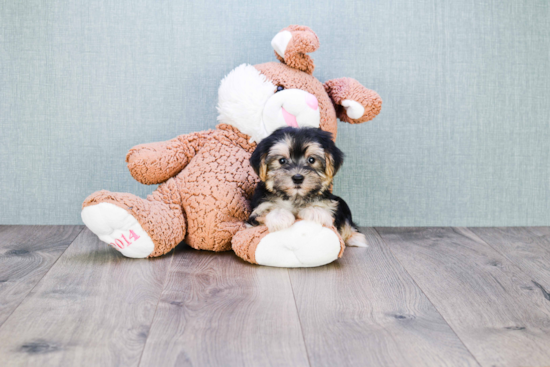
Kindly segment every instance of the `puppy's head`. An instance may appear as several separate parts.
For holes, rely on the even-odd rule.
[[[261,141],[252,155],[250,161],[253,168],[265,185],[268,191],[291,197],[304,197],[321,194],[330,187],[334,176],[343,162],[343,152],[336,147],[332,139],[332,134],[316,128],[284,128],[275,131],[269,136]]]

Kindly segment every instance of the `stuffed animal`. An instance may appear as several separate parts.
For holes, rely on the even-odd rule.
[[[245,223],[250,213],[249,200],[259,179],[249,164],[249,159],[258,142],[280,127],[318,127],[337,136],[337,117],[342,121],[355,124],[371,120],[380,112],[382,101],[378,95],[351,78],[339,78],[322,83],[312,76],[314,68],[313,60],[307,54],[319,48],[319,39],[309,27],[293,25],[284,29],[273,38],[271,44],[279,61],[256,65],[243,64],[234,69],[222,80],[218,93],[218,122],[216,129],[179,136],[169,141],[139,145],[130,149],[126,159],[131,174],[139,182],[145,184],[159,184],[158,188],[145,199],[126,193],[115,193],[103,190],[90,195],[83,203],[82,220],[93,233],[127,257],[140,258],[162,256],[183,241],[195,249],[215,251],[234,250],[237,255],[248,262],[264,265],[284,267],[304,267],[324,265],[333,261],[343,254],[344,244],[334,227],[327,228],[311,221],[299,220],[289,228],[270,234],[265,226],[248,228]]]

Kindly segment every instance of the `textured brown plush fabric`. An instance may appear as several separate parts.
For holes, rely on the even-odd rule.
[[[241,257],[244,260],[251,263],[256,264],[255,255],[256,250],[258,245],[262,238],[269,233],[269,232],[266,226],[258,226],[244,229],[235,234],[232,240],[232,247],[237,256]]]
[[[265,226],[246,228],[245,221],[251,212],[249,202],[258,178],[250,166],[249,159],[257,144],[249,142],[250,137],[230,125],[220,124],[216,129],[179,136],[170,141],[138,145],[130,150],[126,158],[130,172],[135,179],[144,184],[161,184],[154,192],[145,199],[126,193],[114,193],[103,190],[90,195],[83,203],[83,207],[104,203],[111,203],[130,212],[151,238],[155,247],[150,257],[160,256],[168,252],[184,240],[193,248],[214,251],[225,251],[233,248],[236,254],[248,262],[255,263],[255,251],[259,243],[269,232]],[[315,51],[319,46],[319,39],[307,26],[291,26],[285,29],[293,33],[281,62],[271,62],[254,66],[276,85],[281,85],[288,89],[299,89],[309,92],[317,98],[320,111],[320,128],[333,134],[336,140],[337,126],[337,112],[342,121],[358,123],[372,119],[380,111],[381,99],[376,93],[365,88],[352,78],[342,78],[329,81],[324,84],[311,75],[314,69],[313,60],[304,53]],[[362,104],[365,109],[364,116],[357,120],[349,119],[340,103],[345,99],[351,99]],[[339,235],[341,246],[340,257],[344,249],[344,243]]]
[[[282,30],[291,32],[292,37],[288,44],[283,58],[275,52],[275,54],[279,61],[285,63],[290,67],[304,72],[311,75],[313,73],[315,66],[312,58],[305,54],[316,51],[321,46],[317,36],[308,26],[292,25]]]
[[[370,121],[380,113],[382,104],[382,101],[379,95],[375,92],[366,88],[353,78],[340,78],[336,79],[330,80],[324,84],[326,91],[332,100],[336,107],[337,115],[340,120],[348,123],[355,124]],[[358,119],[353,119],[347,116],[345,108],[340,105],[342,101],[348,99],[352,100],[361,104],[365,109],[363,116]]]
[[[156,248],[150,257],[159,256],[169,251],[183,240],[193,248],[214,251],[225,251],[231,249],[231,239],[235,233],[244,228],[244,222],[250,214],[249,198],[252,194],[258,179],[249,163],[250,156],[256,145],[248,142],[248,137],[230,126],[221,124],[216,130],[180,136],[167,142],[140,145],[130,150],[127,158],[131,173],[136,180],[145,183],[159,183],[166,179],[166,172],[177,172],[176,176],[163,183],[150,195],[145,199],[126,193],[112,193],[104,190],[94,193],[84,201],[83,207],[104,202],[112,203],[126,210],[135,217],[154,242]]]
[[[314,95],[317,99],[321,117],[320,128],[333,134],[333,138],[336,139],[337,129],[337,122],[336,113],[332,101],[326,92],[322,83],[313,76],[290,67],[284,64],[273,62],[269,62],[264,64],[254,65],[257,69],[276,85],[281,85],[288,89],[299,89],[304,90]]]
[[[154,252],[148,257],[154,257],[162,255],[168,252],[184,239],[186,231],[186,225],[181,204],[181,197],[177,188],[176,178],[171,178],[145,199],[136,196],[128,193],[115,193],[103,190],[94,193],[85,199],[82,208],[101,203],[110,203],[128,211],[136,219],[151,238],[155,246]]]
[[[257,264],[255,257],[256,250],[259,243],[269,232],[266,226],[262,226],[247,228],[235,234],[232,241],[232,247],[237,256],[250,263]],[[340,251],[338,255],[338,258],[342,257],[345,247],[345,243],[334,226],[328,227],[335,232],[340,242]]]
[[[200,132],[179,136],[171,140],[164,142],[160,142],[138,145],[130,149],[126,157],[126,161],[129,169],[132,175],[138,182],[149,185],[152,184],[158,184],[163,182],[179,173],[190,161],[195,156],[196,152],[202,148],[207,140],[212,137],[214,131],[209,130],[204,132]]]

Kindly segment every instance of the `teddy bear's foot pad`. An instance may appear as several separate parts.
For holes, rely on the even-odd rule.
[[[155,247],[153,242],[149,236],[134,217],[125,210],[113,204],[107,203],[99,203],[99,204],[85,207],[82,211],[81,216],[84,223],[92,232],[98,236],[100,240],[110,245],[127,257],[134,258],[145,258],[153,252]]]
[[[255,256],[257,264],[278,267],[313,267],[327,264],[337,259],[341,248],[339,239],[335,232],[315,222],[304,220],[295,223],[290,227],[286,229],[270,233],[261,240],[256,249]]]

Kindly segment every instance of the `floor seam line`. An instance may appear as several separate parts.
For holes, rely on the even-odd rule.
[[[436,311],[441,317],[449,327],[461,343],[480,367],[484,365],[479,362],[479,361],[472,351],[468,347],[452,326],[447,320],[444,316],[417,282],[415,278],[410,274],[408,270],[395,255],[393,251],[382,236],[380,232],[378,231],[377,227],[372,227],[376,232],[383,243],[390,252],[395,259],[403,269],[409,276],[418,288],[427,299]],[[453,227],[446,227],[449,228],[455,228]]]
[[[510,258],[504,253],[500,251],[488,241],[470,229],[470,227],[461,227],[466,229],[484,243],[496,252],[502,256],[518,269],[521,272],[527,276],[531,281],[531,282],[535,282],[534,277],[530,274],[523,270],[523,267],[518,264]],[[534,235],[535,234],[527,230],[527,232]],[[518,227],[521,228],[528,228],[526,227]]]
[[[291,290],[293,297],[296,313],[299,322],[300,330],[304,344],[304,347],[306,352],[306,356],[308,363],[309,366],[311,367],[311,363],[307,346],[304,333],[301,319],[297,304],[293,286],[290,274],[288,267],[286,270],[289,281],[291,288]]]
[[[44,274],[28,292],[25,296],[17,305],[12,311],[9,315],[0,325],[0,330],[4,324],[10,319],[13,314],[28,297],[29,295],[37,286],[50,271],[64,254],[68,249],[76,240],[82,233],[86,228],[84,225],[83,227],[74,238],[71,242],[62,252],[49,268]]]
[[[151,330],[155,320],[158,309],[158,307],[162,298],[168,277],[169,273],[170,273],[175,254],[175,249],[173,249],[172,254],[168,268],[168,269],[164,278],[162,288],[158,299],[155,308],[151,322],[148,330],[147,337],[144,344],[143,343],[143,348],[139,358],[137,366],[139,367],[141,364],[142,358],[146,348],[149,338]]]

